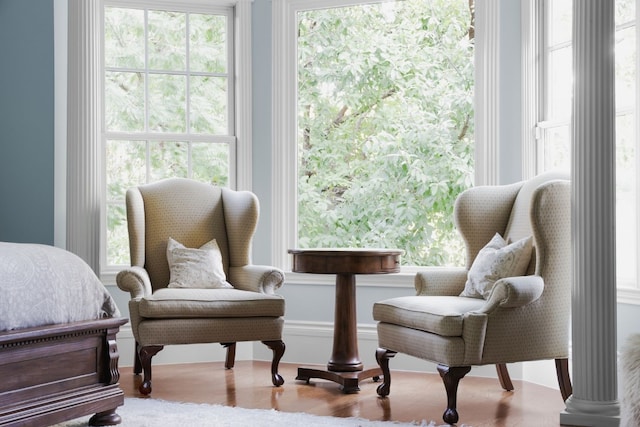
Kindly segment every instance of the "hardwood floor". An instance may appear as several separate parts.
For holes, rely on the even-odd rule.
[[[173,401],[216,404],[261,409],[274,409],[286,412],[304,412],[317,415],[341,417],[361,417],[372,420],[409,422],[426,420],[442,424],[442,414],[446,406],[446,397],[443,385],[438,373],[423,373],[392,371],[391,393],[386,399],[379,398],[376,393],[377,384],[370,380],[363,381],[360,385],[360,393],[343,394],[336,383],[313,378],[309,383],[295,380],[298,365],[281,362],[279,371],[286,383],[281,387],[273,387],[270,378],[270,363],[258,361],[238,361],[232,370],[225,370],[223,362],[199,364],[159,365],[153,367],[153,388],[151,398]],[[502,390],[497,379],[466,377],[460,383],[458,394],[459,425],[478,427],[494,426],[503,427],[536,427],[559,426],[559,414],[565,407],[558,390],[520,381],[513,381],[515,389],[512,393]],[[134,376],[131,367],[120,367],[120,382],[126,397],[141,397],[137,390],[142,376]]]

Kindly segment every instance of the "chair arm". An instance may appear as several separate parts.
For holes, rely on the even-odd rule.
[[[502,279],[495,282],[488,299],[486,303],[478,312],[489,313],[495,310],[499,307],[506,308],[515,308],[524,306],[535,301],[541,296],[544,289],[544,282],[541,276],[532,275],[526,276],[511,277]]]
[[[117,286],[122,290],[130,293],[132,299],[148,296],[152,294],[152,287],[148,273],[144,268],[137,266],[132,266],[121,271],[117,274],[116,279]]]
[[[270,294],[274,294],[277,289],[281,287],[284,281],[284,272],[277,268],[271,266],[261,265],[246,265],[239,267],[230,267],[229,272],[229,281],[234,287],[238,289]]]
[[[418,295],[431,296],[457,296],[463,291],[467,277],[467,270],[462,267],[428,267],[417,272],[414,281],[415,288]]]

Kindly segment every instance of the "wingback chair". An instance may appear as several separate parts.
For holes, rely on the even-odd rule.
[[[225,367],[229,369],[234,365],[236,341],[261,341],[274,351],[271,367],[272,383],[277,387],[285,382],[278,372],[279,362],[285,351],[282,335],[285,300],[274,292],[283,284],[284,276],[282,271],[271,266],[251,265],[251,246],[259,215],[258,197],[247,191],[236,191],[182,178],[171,178],[127,190],[126,199],[131,265],[117,274],[117,286],[131,294],[129,309],[132,329],[136,342],[134,373],[139,374],[144,369],[144,378],[138,390],[145,395],[151,392],[151,359],[164,345],[202,343],[219,343],[227,348]]]
[[[530,180],[509,185],[474,187],[460,194],[455,203],[455,223],[466,245],[466,267],[426,267],[414,276],[417,295],[392,298],[374,304],[373,316],[376,321],[379,343],[376,358],[382,370],[384,380],[376,392],[383,397],[390,393],[389,359],[399,352],[436,363],[447,393],[447,407],[443,416],[445,423],[454,424],[460,419],[456,407],[458,382],[476,365],[496,364],[500,385],[506,390],[514,390],[505,364],[515,362],[554,359],[563,400],[573,393],[568,371],[568,356],[571,280],[571,246],[570,185],[563,174],[545,173]],[[479,287],[480,278],[488,279],[486,288]]]

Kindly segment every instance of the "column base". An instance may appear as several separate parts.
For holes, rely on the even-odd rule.
[[[571,396],[567,399],[565,410],[560,413],[560,424],[564,426],[604,427],[618,427],[620,424],[620,406],[618,401],[604,402],[589,401],[575,398]]]

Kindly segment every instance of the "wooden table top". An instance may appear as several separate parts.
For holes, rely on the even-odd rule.
[[[327,274],[383,274],[400,272],[400,265],[399,258],[405,251],[398,249],[370,248],[310,248],[308,249],[289,249],[288,253],[293,255],[292,271],[302,273]]]
[[[383,248],[296,248],[287,250],[289,254],[309,254],[321,256],[343,256],[346,254],[350,254],[360,256],[398,255],[404,254],[404,250]]]

